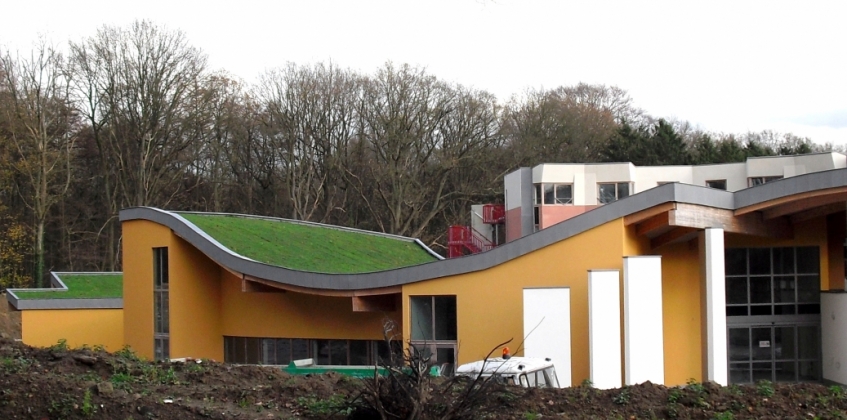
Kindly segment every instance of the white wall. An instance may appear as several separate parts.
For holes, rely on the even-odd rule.
[[[659,182],[678,182],[692,184],[692,166],[651,166],[649,167],[635,167],[635,184],[633,194],[641,192],[657,186]]]
[[[620,388],[622,384],[621,347],[620,294],[620,274],[618,270],[589,270],[588,274],[589,292],[589,350],[590,378],[595,388],[602,389]]]
[[[821,293],[821,334],[823,379],[847,386],[847,293]]]
[[[571,365],[570,297],[570,288],[527,288],[523,290],[524,318],[524,355],[528,357],[551,358],[555,366],[560,387],[570,387],[572,382]]]
[[[505,209],[510,210],[521,207],[522,199],[522,194],[533,194],[532,190],[528,191],[522,191],[522,178],[520,169],[519,169],[504,176],[505,200]]]
[[[661,269],[661,256],[638,256],[636,257],[624,257],[624,293],[625,361],[625,385],[632,385],[649,381],[655,384],[664,384],[664,365]]]
[[[746,167],[745,163],[732,163],[728,164],[702,165],[693,167],[692,180],[692,185],[706,186],[706,181],[726,179],[727,183],[727,191],[736,191],[747,188],[747,180]]]

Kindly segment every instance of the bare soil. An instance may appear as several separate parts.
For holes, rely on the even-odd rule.
[[[335,374],[292,376],[270,367],[228,365],[205,360],[180,363],[151,363],[139,360],[128,350],[112,354],[91,349],[69,350],[60,345],[45,349],[29,347],[9,339],[0,339],[0,419],[200,419],[268,419],[301,418],[313,419],[374,418],[374,412],[357,408],[360,392],[366,389],[363,380]],[[707,383],[671,388],[647,383],[615,390],[598,390],[585,386],[562,389],[525,389],[513,387],[501,388],[480,400],[480,411],[465,418],[524,419],[554,418],[597,419],[615,418],[776,419],[846,419],[847,396],[841,388],[812,384],[769,384],[723,387]],[[438,395],[443,379],[436,379],[431,385],[432,407],[451,403],[447,395]]]

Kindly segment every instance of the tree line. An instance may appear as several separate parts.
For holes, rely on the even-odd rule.
[[[120,270],[120,209],[136,206],[153,206],[167,209],[255,214],[334,224],[421,238],[436,250],[445,250],[447,225],[466,223],[471,203],[502,202],[502,176],[518,167],[550,162],[631,161],[639,165],[690,164],[742,161],[748,156],[805,153],[832,149],[793,135],[767,132],[738,135],[706,132],[683,122],[655,118],[635,107],[625,90],[612,86],[582,84],[552,89],[530,89],[502,103],[491,93],[442,80],[419,67],[389,62],[368,75],[330,63],[293,64],[267,71],[251,85],[228,73],[209,69],[206,55],[191,44],[183,32],[142,20],[125,27],[104,26],[91,36],[59,48],[42,40],[25,54],[0,49],[0,288],[43,284],[49,270]]]

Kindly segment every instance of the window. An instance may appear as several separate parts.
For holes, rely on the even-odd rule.
[[[543,204],[548,205],[558,205],[573,204],[573,186],[570,184],[543,184],[544,196],[544,200]]]
[[[166,360],[170,358],[169,347],[169,286],[168,263],[168,248],[165,247],[161,248],[153,248],[154,288],[154,360]]]
[[[455,354],[457,346],[457,323],[456,296],[411,296],[410,301],[411,338],[410,343],[413,348],[431,358],[430,362],[434,364],[451,365],[455,363],[456,359]]]
[[[783,178],[782,176],[770,176],[766,177],[752,177],[748,178],[748,187],[752,187],[765,184],[774,181],[779,180]]]
[[[725,190],[727,189],[726,180],[724,179],[720,179],[722,180],[708,180],[706,181],[706,185],[707,187],[716,189]]]
[[[228,363],[272,365],[288,365],[291,361],[311,358],[315,359],[315,363],[321,365],[349,365],[370,366],[382,364],[388,360],[390,353],[385,342],[380,340],[315,339],[236,337],[225,336],[224,341],[224,361]],[[399,347],[394,351],[403,351]]]
[[[737,248],[727,249],[725,253],[727,316],[768,316],[820,314],[820,296],[819,254],[817,247],[798,247],[796,248]]]
[[[598,203],[603,204],[610,203],[629,196],[630,194],[630,183],[598,183]]]

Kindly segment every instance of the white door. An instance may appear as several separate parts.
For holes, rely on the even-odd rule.
[[[570,288],[528,288],[523,290],[524,318],[524,355],[528,357],[551,358],[555,365],[558,381],[561,387],[571,387],[571,343],[570,320]]]

